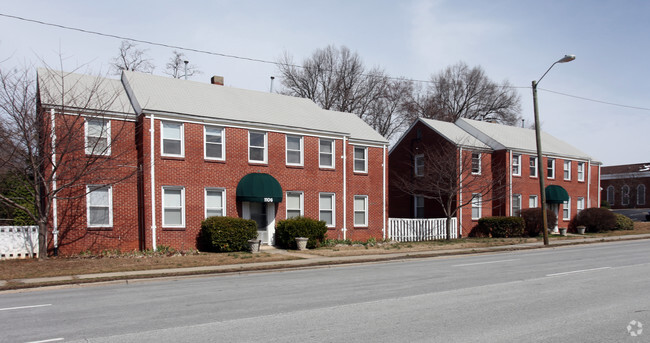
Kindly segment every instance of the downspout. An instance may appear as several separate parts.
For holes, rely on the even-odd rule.
[[[50,110],[51,120],[51,138],[52,160],[52,189],[53,195],[52,199],[53,217],[53,236],[54,256],[58,256],[58,218],[57,201],[57,197],[55,192],[57,188],[56,173],[56,135],[55,110],[53,109]],[[47,239],[47,234],[44,238]]]
[[[382,187],[383,193],[382,192],[383,199],[382,203],[383,209],[383,230],[382,228],[383,234],[383,240],[386,240],[386,167],[387,169],[386,160],[387,147],[388,146],[384,145],[383,150],[383,161],[382,165],[383,169],[383,183]]]
[[[463,150],[461,146],[459,149],[460,153],[459,154],[459,174],[460,178],[459,189],[459,204],[463,204],[463,190],[462,181],[463,179],[462,174],[463,170],[462,165],[463,167],[462,158]],[[462,235],[462,218],[463,208],[462,205],[459,209],[458,228],[457,226],[458,235],[459,239]],[[481,205],[482,207],[482,203],[481,201]]]
[[[152,247],[153,251],[157,251],[156,234],[156,205],[155,176],[155,137],[155,129],[154,116],[155,115],[151,114],[150,121],[150,151],[151,189],[151,217]]]
[[[590,191],[591,175],[591,160],[588,160],[587,165],[587,201],[586,208],[590,208],[591,206],[591,201],[590,197],[591,197]],[[600,193],[600,190],[598,190],[598,193]]]
[[[506,199],[507,204],[508,202],[508,208],[507,206],[508,211],[507,215],[511,216],[512,214],[512,191],[513,193],[512,186],[512,177],[513,171],[512,173],[513,154],[512,150],[509,150],[509,154],[508,161],[507,165],[508,167],[507,171],[509,176],[509,192],[508,190],[509,195],[508,199]],[[521,159],[522,161],[521,157],[519,162],[520,175],[522,172],[522,166]],[[542,177],[541,174],[540,177]]]
[[[346,230],[347,218],[347,174],[346,169],[347,171],[346,154],[347,148],[346,137],[344,136],[342,141],[343,147],[342,163],[343,165],[343,225],[342,229],[343,235],[343,240],[346,240],[346,236],[347,228]]]

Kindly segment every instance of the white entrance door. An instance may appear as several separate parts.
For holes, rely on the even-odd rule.
[[[246,219],[252,219],[257,223],[258,237],[257,239],[262,241],[263,244],[274,245],[275,213],[275,203],[246,202],[242,202],[242,207],[243,217]]]
[[[558,225],[560,218],[558,213],[559,211],[559,204],[558,204],[552,203],[554,204],[548,204],[548,208],[547,210],[553,211],[555,214],[557,219],[554,227],[553,230],[554,233],[558,233],[559,232]]]

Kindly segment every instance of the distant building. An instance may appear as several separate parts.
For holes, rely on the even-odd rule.
[[[649,208],[648,200],[650,195],[650,163],[638,163],[636,164],[631,164],[611,166],[605,166],[601,168],[601,185],[602,199],[606,200],[613,209],[636,208]]]

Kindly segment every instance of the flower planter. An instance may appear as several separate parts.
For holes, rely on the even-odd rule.
[[[307,250],[307,244],[308,238],[302,237],[296,237],[295,240],[297,245],[297,249],[300,250]]]
[[[258,253],[260,250],[261,241],[259,240],[253,239],[255,240],[248,240],[249,248],[252,253]]]
[[[583,235],[585,234],[586,227],[584,226],[577,226],[577,230],[578,234]]]
[[[561,236],[566,236],[567,234],[567,229],[565,228],[560,228],[559,231]]]

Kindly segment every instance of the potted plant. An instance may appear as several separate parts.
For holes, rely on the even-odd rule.
[[[583,235],[585,234],[586,227],[582,225],[576,227],[578,234]]]
[[[296,237],[295,239],[298,251],[299,250],[307,250],[307,243],[309,238],[305,237]]]

